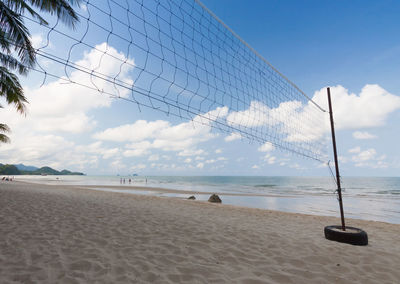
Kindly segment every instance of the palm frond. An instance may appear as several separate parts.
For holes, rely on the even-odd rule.
[[[77,7],[82,1],[80,0],[7,0],[8,4],[22,12],[25,12],[26,9],[32,16],[36,17],[39,15],[32,14],[33,9],[28,6],[26,2],[29,2],[33,6],[39,9],[40,11],[49,13],[52,15],[56,15],[62,22],[71,27],[74,28],[76,23],[79,22],[79,18],[73,9],[72,6],[76,5]],[[31,9],[28,11],[28,7]]]
[[[28,68],[11,55],[2,53],[0,51],[0,64],[9,69],[16,70],[17,70],[19,74],[24,75],[26,75],[28,71]]]
[[[32,17],[37,19],[42,24],[46,25],[48,24],[46,20],[39,15],[41,14],[39,14],[27,4],[25,0],[7,0],[5,1],[4,1],[8,7],[14,11],[19,14],[23,14],[26,12],[28,12]]]
[[[0,132],[6,133],[4,132],[9,132],[11,131],[9,127],[8,126],[8,125],[0,123]]]
[[[8,71],[8,69],[0,65],[0,95],[5,97],[8,104],[14,104],[18,112],[22,113],[26,113],[26,105],[27,101],[24,95],[23,89],[19,82],[18,77],[14,74]]]
[[[3,143],[10,143],[10,138],[6,135],[4,134],[0,134],[0,142]]]
[[[0,47],[2,51],[4,51],[9,54],[10,52],[11,54],[11,45],[9,40],[6,40],[10,37],[2,30],[0,30]]]
[[[0,0],[0,20],[1,28],[4,34],[2,35],[7,36],[2,41],[10,41],[9,45],[14,47],[14,49],[17,53],[20,58],[22,63],[32,67],[36,61],[35,52],[30,40],[30,35],[28,30],[24,23],[20,14],[18,14],[9,8]]]

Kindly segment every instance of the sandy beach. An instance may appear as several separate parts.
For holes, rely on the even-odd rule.
[[[328,241],[324,238],[323,229],[326,225],[339,224],[339,218],[304,215],[246,208],[188,200],[96,191],[70,186],[55,186],[32,184],[20,182],[0,182],[0,283],[7,283],[400,283],[400,225],[377,222],[347,219],[347,225],[363,228],[369,235],[369,246],[361,247]]]

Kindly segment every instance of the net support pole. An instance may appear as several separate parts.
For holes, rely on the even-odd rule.
[[[330,120],[331,128],[332,140],[334,156],[335,164],[336,176],[338,196],[339,206],[340,206],[341,222],[342,230],[345,231],[345,223],[343,205],[342,198],[341,185],[340,178],[338,161],[335,134],[334,123],[333,116],[331,98],[330,89],[328,86],[327,91],[329,108]]]

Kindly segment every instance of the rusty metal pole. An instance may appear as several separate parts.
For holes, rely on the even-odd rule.
[[[331,97],[330,93],[330,89],[328,86],[327,90],[329,107],[330,119],[331,126],[332,140],[334,155],[336,173],[336,177],[338,190],[338,199],[340,208],[341,220],[342,230],[345,231],[345,223],[343,205],[342,199],[341,186],[339,170],[337,152],[335,135],[334,124],[332,108]]]

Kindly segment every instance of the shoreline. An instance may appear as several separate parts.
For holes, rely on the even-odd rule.
[[[349,219],[347,225],[362,228],[368,233],[370,244],[364,248],[325,240],[323,233],[324,226],[338,224],[339,218],[257,209],[171,198],[97,191],[74,186],[29,184],[20,182],[0,183],[0,275],[3,282],[84,283],[90,282],[107,283],[147,282],[160,283],[368,283],[395,283],[400,277],[398,266],[400,259],[400,225],[381,222]]]
[[[218,188],[213,191],[206,187],[206,191],[198,189],[193,189],[157,187],[151,184],[149,185],[143,184],[139,185],[131,184],[118,185],[84,184],[71,184],[59,183],[55,180],[50,183],[46,181],[42,183],[38,181],[23,180],[23,182],[38,184],[48,184],[54,185],[77,186],[91,190],[153,196],[166,197],[175,197],[181,199],[185,199],[192,195],[196,196],[196,202],[201,201],[207,201],[209,196],[213,194],[219,195],[222,199],[224,204],[284,212],[307,214],[321,216],[326,216],[339,217],[339,206],[334,194],[325,192],[321,193],[304,192],[302,193],[297,192],[280,194],[271,192],[261,193],[255,192],[251,193],[238,191],[233,188],[230,192],[224,191]],[[380,196],[373,197],[366,195],[344,195],[345,211],[345,218],[386,222],[393,224],[400,224],[400,212],[395,212],[400,204],[400,199],[396,198],[392,199],[380,199]]]
[[[219,204],[209,202],[206,200],[188,200],[187,198],[176,196],[163,196],[144,194],[138,194],[127,192],[131,190],[140,192],[143,191],[148,191],[156,193],[166,193],[188,195],[206,195],[206,196],[214,194],[225,196],[233,196],[238,197],[242,196],[259,197],[273,197],[292,198],[297,196],[295,195],[283,197],[279,195],[267,194],[234,193],[218,192],[213,192],[182,190],[177,190],[165,188],[127,185],[120,186],[116,185],[71,185],[61,184],[57,185],[51,184],[46,184],[24,181],[14,181],[17,183],[37,186],[55,187],[64,189],[75,190],[91,191],[115,194],[120,194],[126,196],[147,197],[159,199],[170,199],[180,201],[189,202],[193,204],[199,203],[203,205],[217,206],[235,209],[263,211],[280,214],[299,215],[313,217],[332,218],[336,220],[340,223],[339,208],[338,211],[338,216],[313,214],[296,212],[292,212],[262,208],[250,207],[239,205],[228,204],[223,202]],[[400,229],[400,224],[383,221],[362,219],[356,218],[346,217],[346,221],[348,219],[360,222],[371,222],[382,223],[390,225],[399,225]],[[115,189],[119,191],[109,190],[100,190],[103,189]]]

